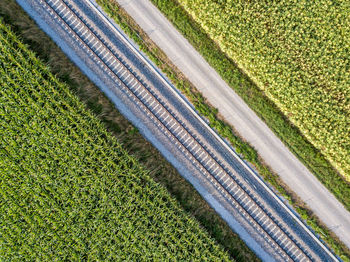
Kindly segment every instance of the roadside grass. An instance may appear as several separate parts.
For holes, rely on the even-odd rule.
[[[300,133],[264,94],[260,89],[255,86],[217,46],[200,28],[175,1],[152,1],[203,56],[219,73],[223,78],[274,131],[312,172],[328,180],[324,183],[348,209],[350,205],[349,190],[346,182],[342,179],[327,161]],[[210,125],[217,130],[220,135],[228,140],[235,148],[238,153],[255,166],[264,179],[297,210],[300,215],[315,232],[345,261],[350,261],[350,251],[337,237],[334,233],[329,230],[298,197],[277,175],[271,171],[250,145],[241,139],[235,130],[221,118],[217,110],[209,104],[206,100],[152,41],[126,12],[113,0],[97,0],[98,4],[102,6],[105,10],[139,46],[148,56],[168,77],[173,83],[194,105],[199,113],[210,121]],[[300,158],[299,154],[308,158]]]
[[[171,195],[177,199],[183,209],[197,219],[202,227],[237,261],[258,261],[257,257],[201,197],[189,183],[182,178],[177,172],[160,154],[151,144],[147,142],[123,116],[116,110],[114,106],[88,78],[74,65],[69,60],[53,42],[28,16],[14,0],[4,0],[0,2],[0,14],[27,46],[40,57],[60,81],[65,83],[69,88],[81,101],[85,103],[86,107],[94,113],[107,129],[117,140],[127,152],[140,162],[149,171],[148,175],[167,188]]]
[[[1,175],[0,186],[0,260],[80,261],[84,260],[99,261],[136,261],[144,259],[159,261],[173,260],[220,261],[230,261],[230,256],[200,225],[198,221],[185,212],[176,200],[170,196],[164,187],[154,181],[136,159],[128,154],[104,126],[69,89],[66,85],[58,81],[41,61],[37,58],[0,19],[0,123],[0,171]]]
[[[254,83],[250,81],[248,77],[223,53],[217,45],[177,2],[176,0],[165,1],[161,0],[151,0],[160,10],[190,42],[208,62],[221,76],[245,101],[267,124],[280,138],[289,148],[309,169],[335,196],[349,211],[350,209],[350,186],[315,147],[311,145],[308,141],[298,130],[278,109]]]

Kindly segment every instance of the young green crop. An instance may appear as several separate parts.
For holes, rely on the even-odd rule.
[[[225,251],[213,241],[197,222],[188,216],[168,194],[165,189],[150,179],[146,171],[131,157],[122,148],[106,131],[102,125],[69,90],[52,75],[48,70],[16,37],[0,20],[0,192],[0,260],[36,260],[40,261],[87,260],[114,260],[133,261],[143,259],[163,261],[170,260],[210,260],[215,261],[230,260]]]
[[[272,1],[222,1],[178,0],[183,7],[220,47],[266,94],[281,110],[312,144],[322,152],[338,171],[350,181],[350,72],[349,68],[350,20],[350,1],[344,1]]]

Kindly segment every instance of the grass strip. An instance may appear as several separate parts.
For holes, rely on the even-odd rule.
[[[151,0],[160,10],[190,42],[197,50],[220,75],[244,100],[290,149],[326,187],[329,191],[333,193],[338,200],[350,211],[350,186],[339,174],[318,150],[307,141],[307,140],[288,120],[254,83],[252,83],[246,75],[238,69],[234,62],[227,57],[214,42],[175,0],[166,1],[160,0]]]
[[[176,0],[165,1],[159,0],[151,0],[175,26],[190,42],[208,62],[220,75],[244,100],[290,149],[326,187],[344,205],[346,209],[350,210],[350,185],[340,175],[317,149],[311,144],[307,140],[289,121],[255,84],[251,82],[247,76],[242,72],[238,68],[233,61],[229,59],[201,28],[181,7]]]
[[[350,261],[350,251],[306,206],[279,178],[277,174],[273,173],[263,162],[259,157],[256,151],[247,143],[242,140],[230,125],[223,121],[215,108],[210,105],[206,100],[171,62],[166,56],[152,41],[126,12],[113,0],[96,0],[122,29],[138,44],[140,48],[168,77],[173,83],[194,105],[199,113],[207,118],[213,128],[217,130],[220,135],[228,140],[235,148],[238,153],[255,166],[259,173],[268,182],[292,205],[311,228],[345,261]],[[331,176],[330,180],[340,186],[343,193],[341,202],[349,203],[346,195],[349,190],[345,183],[322,155],[309,143],[303,137],[288,121],[274,105],[235,65],[232,61],[225,56],[213,42],[175,1],[152,1],[163,13],[194,46],[234,89],[258,114],[282,139],[286,143],[283,138],[283,134],[289,134],[292,139],[289,144],[292,151],[298,156],[297,152],[301,152],[306,155],[310,153],[308,161],[301,159],[307,166],[311,165],[324,176],[327,174]],[[329,188],[331,184],[325,184]]]

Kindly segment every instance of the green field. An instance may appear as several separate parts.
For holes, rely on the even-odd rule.
[[[180,4],[218,45],[253,81],[278,107],[301,132],[332,164],[349,182],[350,180],[350,61],[349,57],[350,31],[350,1],[330,1],[326,0],[316,1],[293,1],[287,0],[275,2],[267,1],[236,1],[230,0],[224,1],[178,0]]]
[[[230,259],[225,251],[200,228],[199,224],[181,209],[175,200],[171,198],[165,189],[151,179],[148,174],[133,157],[129,156],[116,140],[107,133],[104,127],[68,89],[66,85],[59,82],[42,63],[17,38],[1,21],[0,26],[0,167],[0,260],[31,261],[113,260],[134,261],[146,258],[160,261],[171,260],[205,260],[220,261]]]

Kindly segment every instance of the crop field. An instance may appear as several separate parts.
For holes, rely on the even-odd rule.
[[[230,259],[225,251],[211,239],[195,220],[188,216],[160,185],[154,182],[136,160],[127,154],[116,140],[109,135],[104,127],[68,89],[66,85],[59,82],[42,62],[36,58],[0,20],[0,175],[0,260],[37,260],[41,261],[64,260],[118,260],[135,261],[142,257],[160,261],[169,260],[205,260],[220,261]]]
[[[230,0],[222,1],[180,0],[178,2],[233,61],[255,82],[301,132],[332,164],[349,182],[350,180],[350,69],[349,49],[350,37],[350,1],[291,1],[287,0],[275,2],[267,1],[236,1]]]

